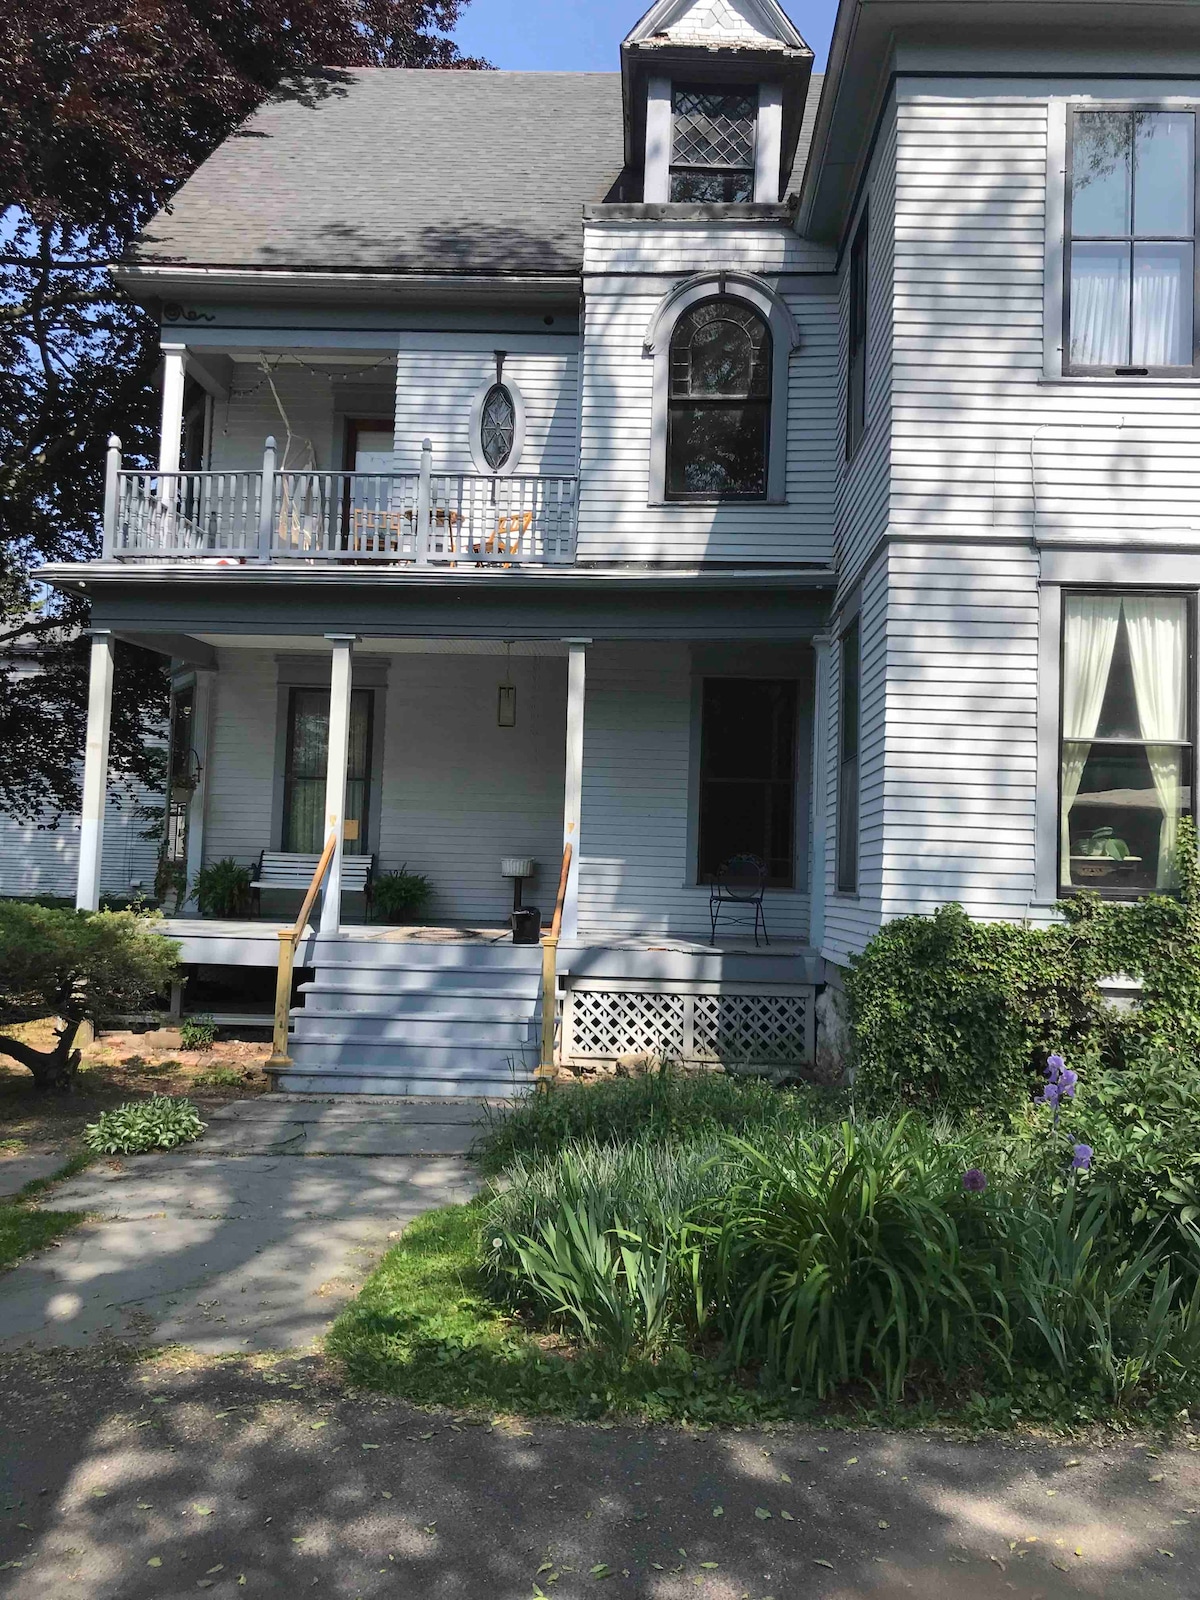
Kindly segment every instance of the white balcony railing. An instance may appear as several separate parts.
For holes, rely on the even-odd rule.
[[[498,567],[570,563],[574,560],[576,487],[575,477],[434,473],[429,440],[423,445],[419,472],[375,473],[276,470],[274,440],[268,440],[262,471],[165,473],[122,469],[119,440],[110,440],[104,517],[106,559],[207,559],[237,564],[244,561],[375,563]]]

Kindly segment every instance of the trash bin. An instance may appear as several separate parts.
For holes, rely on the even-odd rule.
[[[536,945],[540,942],[541,919],[540,909],[536,907],[525,907],[511,913],[511,921],[513,932],[513,944],[518,945]]]

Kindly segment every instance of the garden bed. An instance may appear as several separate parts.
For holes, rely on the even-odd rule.
[[[354,1382],[426,1403],[590,1417],[612,1413],[705,1422],[819,1418],[998,1426],[1166,1422],[1197,1399],[1200,1364],[1200,1245],[1178,1196],[1152,1204],[1157,1178],[1124,1156],[1118,1119],[1097,1081],[1093,1099],[1097,1168],[1077,1163],[1069,1117],[1043,1099],[1002,1125],[909,1113],[851,1118],[844,1098],[721,1080],[664,1077],[555,1089],[496,1119],[476,1154],[494,1184],[472,1205],[435,1213],[409,1228],[335,1326],[328,1344]]]

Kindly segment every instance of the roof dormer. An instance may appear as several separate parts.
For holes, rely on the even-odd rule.
[[[640,20],[622,44],[627,169],[642,173],[642,200],[648,204],[778,204],[796,151],[813,54],[775,0],[660,0]]]

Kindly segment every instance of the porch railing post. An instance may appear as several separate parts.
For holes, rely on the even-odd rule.
[[[273,435],[265,440],[259,506],[258,545],[257,553],[260,560],[270,560],[274,514],[276,468],[276,441]]]
[[[416,558],[419,565],[428,565],[432,532],[431,515],[432,442],[427,436],[422,442],[416,516]]]
[[[116,434],[109,436],[107,447],[103,515],[102,560],[112,559],[115,553],[119,511],[121,456],[121,441]]]

